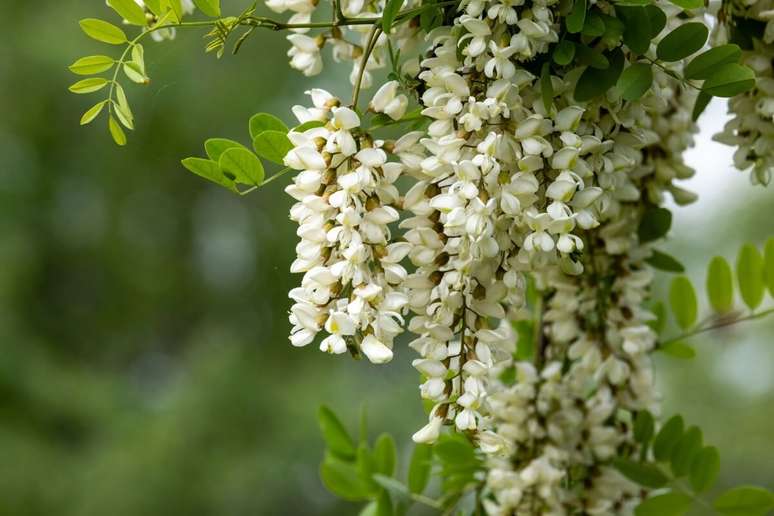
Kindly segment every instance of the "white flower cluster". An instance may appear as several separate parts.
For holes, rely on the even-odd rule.
[[[483,504],[490,515],[628,514],[644,494],[606,464],[623,450],[637,450],[632,434],[632,418],[640,410],[659,411],[650,358],[657,337],[647,324],[654,316],[643,308],[652,278],[644,262],[652,250],[637,241],[637,227],[648,207],[661,204],[667,191],[681,205],[696,198],[673,182],[693,175],[680,156],[697,132],[690,113],[695,97],[666,72],[654,69],[654,89],[638,102],[624,102],[614,88],[603,98],[583,105],[572,98],[579,71],[550,76],[550,99],[528,63],[558,40],[557,5],[552,1],[517,2],[470,0],[449,27],[436,28],[428,37],[431,49],[405,65],[411,86],[391,80],[379,88],[368,107],[396,121],[406,115],[410,93],[416,93],[428,128],[405,133],[395,141],[376,141],[360,125],[359,116],[325,91],[312,90],[312,106],[293,108],[304,129],[289,132],[294,147],[285,158],[286,165],[301,171],[287,191],[298,201],[290,212],[301,239],[292,271],[305,273],[300,287],[291,291],[292,344],[306,346],[322,331],[321,348],[325,352],[363,354],[376,364],[392,359],[392,340],[406,328],[415,336],[409,345],[421,355],[412,363],[422,376],[420,397],[433,403],[427,424],[412,436],[416,442],[435,442],[446,424],[469,436],[488,459]],[[541,308],[534,325],[535,360],[514,361],[515,334],[511,324],[535,308],[527,304],[527,278],[534,282]],[[294,34],[293,66],[309,74],[319,71],[319,48],[329,35],[309,45]],[[347,17],[380,7],[361,5],[342,4]],[[402,34],[407,45],[415,38],[411,28]],[[402,196],[395,185],[398,178],[407,188]],[[665,8],[671,18],[681,11]]]
[[[359,131],[360,119],[352,109],[340,106],[340,101],[322,90],[311,90],[313,108],[294,107],[300,123],[319,122],[315,126],[300,132],[291,131],[288,136],[295,147],[285,157],[286,165],[300,171],[286,191],[298,201],[291,210],[291,218],[299,224],[298,234],[301,240],[297,247],[298,256],[290,271],[305,273],[300,287],[292,290],[289,295],[295,302],[291,310],[290,322],[294,325],[290,340],[294,346],[308,345],[323,328],[327,336],[319,344],[322,351],[339,354],[349,350],[356,355],[362,352],[373,363],[385,363],[392,359],[393,338],[401,332],[402,312],[407,303],[407,296],[397,287],[408,275],[400,262],[410,250],[406,242],[393,242],[388,225],[398,220],[398,212],[393,205],[398,201],[398,191],[394,184],[401,172],[400,164],[389,163],[381,142],[371,140]]]
[[[732,116],[722,131],[713,138],[717,141],[737,148],[734,154],[734,166],[741,171],[751,169],[751,183],[766,185],[770,182],[774,168],[774,64],[774,3],[770,0],[761,1],[737,1],[729,2],[729,12],[733,16],[754,21],[762,26],[760,37],[756,34],[744,34],[750,39],[752,47],[744,51],[741,63],[751,68],[757,76],[756,87],[729,100],[729,112]],[[714,39],[724,42],[728,40],[729,26],[719,23]]]
[[[266,6],[276,13],[293,12],[288,22],[293,33],[286,38],[292,45],[288,52],[291,67],[301,72],[306,76],[313,76],[319,74],[323,68],[322,50],[327,46],[331,47],[332,57],[335,62],[353,62],[350,81],[354,86],[361,74],[362,57],[364,53],[368,53],[369,57],[362,72],[361,87],[367,90],[372,84],[372,71],[384,68],[388,64],[387,43],[387,36],[382,33],[371,42],[372,26],[368,24],[342,24],[314,36],[307,35],[308,26],[319,0],[266,0]],[[342,15],[350,20],[373,19],[382,12],[385,6],[385,0],[341,0],[338,4]],[[401,41],[401,50],[407,54],[419,41],[419,29],[406,23],[396,29],[392,37]],[[407,0],[403,5],[404,10],[415,7],[419,4],[414,0]]]

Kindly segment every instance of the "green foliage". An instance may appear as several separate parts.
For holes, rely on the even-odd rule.
[[[387,434],[381,434],[375,442],[373,455],[375,466],[375,471],[380,474],[388,477],[394,475],[397,458],[397,454],[395,442],[391,435]]]
[[[682,341],[670,341],[661,345],[658,349],[662,352],[675,358],[682,359],[693,359],[696,355],[695,349]]]
[[[717,256],[710,261],[707,272],[706,287],[711,308],[719,313],[726,313],[733,309],[733,296],[734,290],[731,266],[723,257]]]
[[[698,304],[694,288],[689,279],[685,276],[678,276],[672,280],[669,293],[669,300],[672,311],[678,324],[683,330],[692,327],[696,321],[698,314]]]
[[[615,49],[606,55],[610,65],[604,69],[598,69],[591,66],[587,67],[579,78],[574,94],[575,100],[579,102],[585,102],[605,93],[610,88],[615,85],[623,69],[624,61],[624,57],[621,49]]]
[[[685,430],[682,417],[676,414],[664,424],[653,440],[653,460],[647,460],[647,450],[653,431],[647,431],[651,423],[640,423],[640,412],[635,420],[635,438],[642,447],[639,462],[620,457],[613,460],[613,466],[627,478],[646,488],[657,489],[674,484],[677,480],[687,476],[691,494],[678,487],[646,499],[635,510],[636,516],[682,515],[689,511],[697,497],[702,493],[711,489],[717,480],[720,467],[719,453],[714,446],[703,446],[701,430],[694,425]],[[734,514],[738,515],[757,514],[764,515],[773,505],[772,494],[765,489],[741,487],[733,489],[719,496],[713,506],[722,514]],[[668,464],[671,472],[670,476],[663,467]]]
[[[727,490],[716,498],[713,503],[713,507],[721,514],[729,516],[763,516],[774,508],[774,494],[767,490],[762,488],[751,486],[741,486]]]
[[[669,0],[674,4],[686,10],[695,9],[699,9],[704,7],[704,0]]]
[[[752,310],[758,307],[762,301],[765,292],[763,278],[763,258],[757,248],[751,244],[745,244],[740,250],[737,260],[736,269],[738,282],[741,296],[746,305]]]
[[[221,14],[220,4],[220,0],[194,0],[194,3],[199,10],[207,16],[212,17],[219,17]]]
[[[666,253],[654,249],[650,257],[648,257],[645,261],[654,268],[668,272],[679,273],[683,273],[685,270],[684,266],[674,257]]]
[[[327,407],[321,406],[318,412],[318,422],[328,450],[331,454],[344,460],[350,459],[354,458],[356,450],[354,442],[336,415]]]
[[[691,507],[693,500],[689,495],[678,492],[669,492],[651,497],[642,502],[635,510],[635,516],[679,516],[685,514]]]
[[[698,22],[683,23],[664,37],[659,43],[657,47],[657,55],[660,60],[669,62],[678,61],[687,57],[698,51],[703,47],[707,40],[709,33],[708,29],[705,24]]]
[[[653,445],[653,452],[656,459],[660,461],[668,460],[671,457],[672,451],[681,437],[682,437],[684,425],[683,419],[680,415],[675,415],[664,424],[656,435]]]
[[[251,139],[254,139],[265,131],[277,131],[286,134],[289,130],[283,121],[277,117],[268,113],[259,113],[252,116],[249,121],[249,131]],[[296,131],[302,131],[310,127],[298,127]],[[320,124],[319,122],[311,122],[313,123]]]
[[[278,164],[283,164],[283,160],[285,156],[293,147],[285,132],[273,130],[266,130],[257,135],[253,141],[253,147],[256,153],[261,157]]]
[[[128,22],[135,25],[144,26],[146,25],[146,17],[142,8],[133,0],[107,0],[108,5],[112,8],[123,18]]]
[[[571,11],[565,20],[568,33],[579,33],[583,29],[586,16],[587,5],[586,4],[586,0],[575,0]]]
[[[74,93],[81,94],[85,94],[99,91],[109,84],[109,81],[103,78],[87,78],[79,81],[70,86],[69,90]]]
[[[767,239],[764,249],[764,277],[770,295],[774,298],[774,237]]]
[[[712,74],[703,84],[702,90],[708,94],[720,97],[733,97],[745,92],[754,87],[755,83],[755,74],[750,68],[736,63],[729,63],[721,66],[714,70]]]
[[[672,215],[670,211],[664,208],[658,207],[651,207],[644,213],[638,228],[638,236],[641,243],[645,243],[659,239],[666,235],[671,227],[672,219]]]
[[[80,21],[80,25],[83,31],[91,38],[104,43],[115,45],[121,45],[128,42],[127,37],[123,30],[110,23],[100,19],[88,18]]]
[[[108,56],[98,55],[93,56],[89,56],[78,59],[73,64],[68,67],[70,71],[78,75],[91,75],[100,73],[111,69],[115,63],[114,59]]]
[[[383,11],[381,23],[382,29],[386,34],[390,34],[396,16],[400,10],[404,0],[388,0]]]
[[[408,473],[408,486],[411,493],[422,493],[425,489],[429,481],[432,468],[432,458],[433,454],[431,445],[417,444],[414,448],[411,458]]]
[[[618,80],[617,86],[625,100],[632,101],[637,100],[643,96],[650,88],[653,80],[653,72],[650,64],[644,63],[635,63],[624,70]]]
[[[576,46],[571,42],[566,40],[562,40],[556,46],[552,55],[555,63],[559,65],[564,66],[572,62],[575,55]]]
[[[737,63],[741,57],[741,49],[737,45],[731,44],[726,44],[708,50],[697,56],[687,64],[684,70],[684,75],[686,79],[696,79],[703,80],[712,76],[714,71],[719,67],[731,63]]]
[[[657,465],[638,462],[626,459],[619,458],[613,460],[613,466],[621,473],[630,480],[643,486],[651,488],[658,488],[662,487],[668,483],[669,477],[660,470]]]
[[[690,480],[693,490],[698,493],[708,490],[716,482],[720,468],[720,457],[717,448],[712,446],[706,446],[697,452],[690,466]]]

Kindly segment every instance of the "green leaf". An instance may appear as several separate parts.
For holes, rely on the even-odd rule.
[[[126,76],[132,81],[139,84],[148,84],[150,81],[148,77],[144,75],[143,71],[137,63],[133,62],[126,62],[123,66],[123,70]]]
[[[618,80],[617,86],[625,100],[632,101],[638,100],[650,89],[653,79],[653,75],[651,65],[647,63],[635,63],[624,70]]]
[[[410,492],[421,494],[428,484],[432,467],[432,446],[424,444],[416,444],[411,457],[408,474],[408,485]]]
[[[693,461],[703,446],[703,442],[701,430],[695,426],[690,426],[686,431],[676,445],[672,452],[671,459],[671,469],[676,477],[680,477],[688,474]]]
[[[142,8],[133,0],[107,0],[108,5],[112,8],[123,18],[128,22],[135,25],[144,26],[146,25],[146,17]]]
[[[638,229],[638,235],[640,243],[645,243],[656,240],[666,235],[671,227],[672,219],[672,215],[670,211],[664,208],[658,207],[652,207],[646,210],[640,223]]]
[[[608,54],[609,67],[601,70],[590,67],[586,68],[579,79],[575,89],[574,95],[575,101],[584,102],[590,100],[605,93],[609,89],[615,85],[622,71],[624,62],[624,57],[620,48],[616,48]]]
[[[373,474],[373,480],[397,499],[401,499],[408,500],[410,497],[409,489],[401,482],[393,478],[377,473]]]
[[[543,65],[540,78],[541,94],[544,107],[546,111],[550,113],[553,102],[553,98],[554,94],[551,80],[550,65],[547,60]]]
[[[676,259],[670,255],[654,249],[651,256],[644,260],[653,267],[667,272],[682,273],[685,269],[683,265]]]
[[[726,313],[732,310],[734,300],[733,296],[734,292],[733,287],[732,269],[728,262],[721,256],[715,256],[710,262],[707,273],[706,283],[706,287],[710,305],[715,312],[722,313]]]
[[[194,4],[201,12],[207,16],[212,17],[220,17],[221,13],[220,0],[194,0]]]
[[[713,96],[703,91],[700,91],[693,108],[692,113],[692,121],[697,121],[700,116],[706,108],[711,100]]]
[[[249,124],[249,130],[251,139],[254,139],[261,133],[268,130],[279,131],[284,133],[288,133],[288,129],[284,122],[275,116],[268,113],[258,113],[251,117]],[[303,131],[298,129],[295,130]]]
[[[651,310],[656,317],[656,319],[648,322],[649,326],[658,334],[662,333],[665,327],[667,315],[666,310],[665,304],[661,301],[657,301],[653,306]]]
[[[677,276],[672,280],[669,293],[669,299],[671,308],[679,327],[685,330],[693,326],[696,321],[698,313],[698,306],[696,296],[693,285],[686,276]]]
[[[113,116],[110,116],[108,125],[109,131],[114,141],[117,145],[122,146],[126,145],[127,141],[126,136],[124,132],[121,128],[119,124]]]
[[[69,87],[69,91],[78,94],[85,94],[98,91],[105,87],[110,82],[104,78],[88,78],[77,82]]]
[[[231,148],[238,148],[247,149],[245,146],[238,142],[229,139],[221,138],[213,138],[206,140],[204,144],[205,150],[209,158],[217,162],[225,151]]]
[[[693,500],[689,495],[677,492],[669,492],[664,494],[658,495],[647,499],[635,508],[635,516],[679,516],[685,514],[691,507]]]
[[[587,65],[600,70],[609,68],[610,64],[609,60],[600,52],[580,43],[575,44],[576,49],[575,54],[577,63],[583,65]]]
[[[615,5],[616,13],[618,17],[624,25],[623,40],[632,52],[639,54],[643,54],[648,51],[652,37],[653,31],[648,13],[644,6],[629,6]]]
[[[650,442],[654,434],[655,426],[654,418],[650,412],[646,410],[642,410],[636,413],[633,430],[635,440],[644,445]]]
[[[696,353],[694,348],[680,341],[673,341],[661,345],[658,349],[664,353],[678,359],[691,359],[695,357]]]
[[[399,12],[404,0],[388,0],[385,6],[382,16],[382,29],[385,34],[390,34],[393,23],[394,23],[395,17]]]
[[[377,501],[373,501],[364,506],[360,512],[358,516],[379,516],[379,509]]]
[[[363,441],[358,446],[356,454],[356,468],[360,477],[363,481],[371,486],[373,492],[375,492],[377,488],[372,479],[372,476],[376,469],[374,457],[370,450],[367,442]]]
[[[227,176],[232,175],[235,179],[235,181],[243,184],[259,186],[263,182],[265,175],[264,169],[262,164],[258,157],[249,150],[241,148],[231,148],[223,152],[219,159],[219,166]]]
[[[655,5],[651,4],[644,7],[649,20],[651,32],[651,39],[659,35],[666,25],[667,19],[666,15],[663,10]]]
[[[566,25],[568,33],[579,33],[583,29],[586,16],[587,4],[587,0],[575,0],[571,11],[566,20]]]
[[[703,23],[697,22],[690,22],[681,25],[669,33],[658,43],[657,50],[657,55],[660,60],[671,62],[678,61],[689,56],[702,48],[706,42],[708,37],[708,28]]]
[[[603,14],[601,16],[605,25],[605,31],[601,37],[601,41],[606,47],[611,48],[618,46],[619,43],[624,32],[624,24],[617,18]]]
[[[635,462],[631,460],[620,458],[615,458],[612,463],[617,470],[630,480],[640,485],[651,488],[657,488],[662,487],[669,482],[669,477],[664,474],[658,467],[652,464]]]
[[[397,454],[395,442],[391,435],[384,433],[379,436],[375,442],[373,455],[377,472],[383,475],[390,476],[394,475],[397,458]]]
[[[127,101],[125,94],[122,98],[123,104],[119,102],[119,103],[114,104],[114,112],[119,121],[128,129],[133,130],[134,128],[133,115]]]
[[[654,441],[653,450],[655,458],[660,461],[666,461],[670,459],[673,449],[682,436],[684,425],[683,419],[680,415],[675,415],[667,421],[657,434]]]
[[[583,26],[582,35],[590,37],[595,37],[602,36],[605,32],[605,23],[599,13],[592,11],[587,15]]]
[[[711,488],[714,484],[718,476],[720,468],[720,457],[717,448],[710,446],[706,446],[699,451],[693,461],[690,468],[690,483],[695,492],[703,492]]]
[[[90,37],[98,41],[110,44],[120,45],[128,42],[127,37],[123,30],[108,22],[102,20],[91,18],[80,20],[79,23],[83,31]]]
[[[463,437],[459,437],[456,435],[447,435],[443,437],[434,445],[433,450],[436,456],[444,463],[459,465],[470,465],[478,463],[474,450],[471,444]]]
[[[322,481],[326,488],[334,494],[346,500],[353,501],[367,500],[372,492],[367,482],[361,478],[356,467],[353,463],[345,462],[332,456],[328,456],[321,465],[320,474]]]
[[[555,63],[561,66],[564,66],[572,62],[575,55],[575,45],[571,42],[566,40],[562,40],[556,46],[553,53],[553,59]]]
[[[89,56],[78,59],[73,64],[69,66],[69,70],[74,73],[80,75],[92,75],[106,71],[113,67],[115,60],[109,56],[99,55],[94,56]]]
[[[765,245],[764,252],[764,276],[770,295],[774,297],[774,238],[769,238]]]
[[[216,162],[211,160],[193,157],[182,160],[182,165],[188,170],[199,176],[222,186],[234,192],[238,192],[233,181],[225,176]]]
[[[394,516],[395,514],[390,494],[387,490],[382,490],[379,494],[376,503],[377,503],[376,510],[376,516]]]
[[[741,486],[727,490],[716,498],[713,503],[714,508],[723,515],[732,516],[762,516],[768,513],[774,506],[774,495],[769,491],[760,487],[750,486]]]
[[[322,405],[318,412],[318,421],[323,437],[330,452],[334,455],[343,459],[353,459],[356,452],[354,442],[340,421],[330,409]],[[230,149],[226,152],[233,152]]]
[[[758,307],[762,301],[765,293],[764,284],[763,258],[757,248],[751,244],[745,244],[740,250],[737,261],[736,268],[737,275],[741,296],[746,305],[752,310]]]
[[[694,79],[701,80],[709,78],[715,69],[725,64],[733,63],[737,63],[741,57],[741,48],[734,44],[726,44],[711,49],[698,55],[687,64],[683,72],[685,79]]]
[[[674,4],[686,10],[697,9],[704,7],[704,0],[669,0]]]
[[[253,148],[258,155],[277,164],[283,165],[285,156],[293,147],[285,132],[272,130],[264,131],[257,135],[253,142]]]
[[[84,113],[80,121],[80,125],[84,125],[88,124],[94,120],[102,111],[104,107],[108,101],[107,100],[100,102],[95,105]]]
[[[735,63],[728,63],[715,69],[702,86],[702,91],[710,95],[718,97],[732,97],[747,91],[755,86],[755,73],[748,67]]]

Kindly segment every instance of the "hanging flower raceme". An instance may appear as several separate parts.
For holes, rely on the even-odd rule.
[[[298,107],[294,109],[300,122],[318,121],[320,125],[299,132],[291,131],[288,136],[295,147],[285,157],[286,165],[300,171],[286,191],[298,201],[291,210],[291,219],[299,224],[298,234],[301,239],[296,249],[298,255],[290,270],[304,275],[300,286],[289,293],[295,303],[291,309],[290,320],[293,325],[290,339],[294,346],[307,346],[321,330],[325,335],[320,344],[321,351],[338,354],[348,351],[356,355],[363,354],[373,363],[384,363],[392,360],[393,338],[401,332],[402,314],[408,300],[400,287],[407,274],[400,262],[409,250],[407,243],[393,242],[389,225],[399,219],[395,205],[399,194],[394,184],[401,172],[402,165],[388,162],[380,141],[373,141],[361,130],[359,117],[353,110],[341,106],[339,100],[321,89],[309,92],[314,103],[310,108]]]

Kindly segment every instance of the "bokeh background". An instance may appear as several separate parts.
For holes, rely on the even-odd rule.
[[[247,141],[247,120],[253,112],[270,111],[290,122],[288,105],[305,102],[303,91],[313,84],[347,95],[347,69],[333,66],[312,81],[287,68],[283,34],[256,32],[239,55],[218,60],[203,54],[201,32],[179,33],[176,42],[145,46],[151,85],[129,88],[138,129],[123,150],[111,144],[102,120],[86,128],[78,128],[80,114],[97,100],[69,94],[65,88],[77,79],[65,67],[79,56],[111,51],[81,34],[77,19],[112,15],[102,0],[2,0],[0,66],[0,515],[356,515],[356,506],[338,502],[321,487],[316,470],[323,450],[314,415],[319,404],[329,404],[354,428],[361,403],[366,402],[371,432],[392,431],[406,456],[410,432],[423,421],[409,349],[404,349],[390,366],[378,367],[324,355],[313,348],[292,349],[287,342],[287,290],[298,281],[287,272],[294,254],[294,229],[286,214],[291,202],[279,180],[243,199],[183,171],[179,158],[203,153],[202,140],[216,135]],[[706,440],[722,450],[722,484],[755,483],[771,486],[774,470],[774,325],[764,320],[694,340],[699,357],[688,362],[659,357],[665,414],[680,412],[704,429]],[[746,176],[730,169],[731,151],[709,141],[709,135],[723,124],[725,107],[718,102],[703,116],[700,148],[689,155],[699,174],[685,184],[703,196],[694,206],[677,209],[669,250],[682,257],[699,285],[710,256],[721,253],[731,260],[743,241],[761,243],[774,232],[774,192],[749,185]],[[234,12],[246,2],[224,0],[225,9]]]

